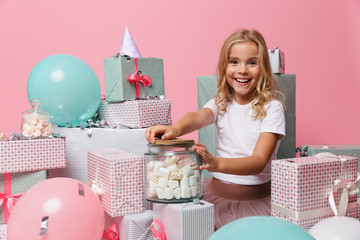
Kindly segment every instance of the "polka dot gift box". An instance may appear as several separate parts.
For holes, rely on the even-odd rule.
[[[102,120],[104,120],[111,125],[120,126],[125,126],[131,128],[145,128],[151,126],[162,124],[163,125],[169,125],[172,123],[171,118],[171,100],[167,99],[160,99],[156,100],[138,100],[126,101],[118,103],[109,103],[105,101],[101,101],[100,106],[100,116]]]
[[[19,172],[40,170],[47,169],[66,168],[65,151],[65,137],[60,138],[52,138],[44,139],[4,141],[0,141],[0,173]]]
[[[358,161],[357,157],[340,156],[329,154],[287,159],[273,160],[271,166],[272,170],[271,175],[271,212],[272,216],[285,219],[302,227],[308,228],[323,219],[334,216],[334,208],[338,215],[345,215],[351,217],[357,217],[357,201]]]
[[[117,217],[132,214],[144,212],[143,183],[143,157],[114,148],[105,148],[103,149],[94,149],[88,151],[88,182],[92,184],[93,189],[96,188],[101,200],[105,212],[107,213],[112,217]]]
[[[7,224],[1,224],[0,227],[0,240],[6,240],[7,238]]]

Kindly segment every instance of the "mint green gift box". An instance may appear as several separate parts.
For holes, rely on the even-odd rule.
[[[133,57],[123,56],[115,56],[112,58],[104,59],[104,70],[105,82],[106,102],[118,102],[128,100],[132,100],[136,98],[136,84],[128,81],[130,74],[136,74],[135,62]],[[138,71],[141,71],[142,75],[145,75],[151,78],[152,84],[148,86],[145,86],[139,82],[140,98],[151,97],[165,95],[164,86],[164,78],[163,59],[157,58],[137,58],[138,64]]]
[[[295,144],[296,136],[296,128],[295,115],[296,111],[295,107],[295,99],[296,75],[292,74],[273,74],[274,79],[279,84],[279,88],[285,96],[285,103],[286,109],[285,113],[286,131],[286,138],[282,140],[278,150],[277,159],[291,158],[296,157],[296,142]],[[201,109],[210,99],[214,97],[217,91],[217,77],[214,75],[209,75],[207,76],[198,76],[197,79],[198,101],[198,109]],[[217,131],[215,124],[211,124],[203,128],[198,131],[199,141],[200,142],[206,145],[207,148],[211,154],[216,155],[216,151]],[[210,175],[205,171],[205,177]]]

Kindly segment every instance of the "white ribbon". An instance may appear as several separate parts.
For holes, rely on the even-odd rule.
[[[348,178],[341,179],[337,179],[334,181],[334,185],[331,190],[329,196],[329,201],[331,208],[335,215],[336,216],[345,216],[347,209],[349,196],[353,196],[357,194],[359,191],[357,184],[357,183],[360,179],[360,174],[358,171],[356,181],[352,182],[348,182]],[[343,191],[341,195],[339,204],[340,205],[336,206],[334,195],[338,190],[339,189],[343,189]]]
[[[349,180],[347,174],[347,159],[345,159],[335,155],[336,157],[342,161],[342,174],[341,178],[335,179],[334,184],[330,191],[329,196],[329,203],[332,210],[336,217],[337,216],[345,216],[348,206],[348,204],[349,196],[353,196],[357,194],[359,191],[357,184],[357,183],[360,179],[360,174],[358,171],[357,174],[357,179],[353,182],[349,182]],[[336,205],[334,196],[337,192],[337,191],[341,189],[343,190],[340,199],[339,204],[337,207]]]
[[[96,163],[95,178],[92,182],[91,185],[91,190],[98,196],[102,196],[103,192],[103,191],[100,186],[100,184],[98,180],[99,168],[99,161],[100,160],[96,159]],[[109,155],[116,155],[122,153],[123,153],[123,151],[115,148],[106,148],[97,150],[96,155],[100,157],[106,157]]]

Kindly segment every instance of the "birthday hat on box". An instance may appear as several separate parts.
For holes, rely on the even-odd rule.
[[[131,57],[135,57],[137,58],[141,57],[141,55],[130,32],[128,28],[129,27],[126,27],[121,44],[120,53],[120,55],[127,55]]]

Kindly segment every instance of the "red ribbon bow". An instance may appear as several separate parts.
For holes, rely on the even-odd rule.
[[[4,202],[4,223],[7,223],[11,212],[17,201],[16,197],[17,198],[18,198],[22,196],[22,194],[19,194],[11,195],[11,173],[5,173],[4,176],[4,191],[5,193],[0,192],[0,207]]]
[[[138,69],[138,59],[134,57],[135,69],[136,74],[130,74],[128,78],[128,81],[131,83],[135,83],[136,85],[136,98],[140,98],[140,91],[139,84],[140,82],[143,83],[144,87],[145,95],[146,98],[146,86],[148,86],[152,84],[152,81],[150,77],[146,75],[143,75]]]
[[[119,232],[118,228],[116,224],[113,224],[108,227],[107,231],[104,230],[103,237],[102,235],[103,239],[108,240],[119,240]]]
[[[166,240],[166,237],[164,227],[162,223],[159,218],[156,218],[152,224],[151,223],[150,229],[152,230],[153,234],[154,237],[158,240]],[[158,227],[159,231],[155,228],[155,222]]]

